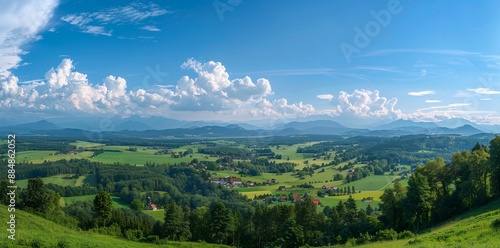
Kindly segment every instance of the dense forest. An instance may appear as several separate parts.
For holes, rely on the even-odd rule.
[[[411,237],[425,229],[470,209],[484,205],[500,196],[500,135],[486,145],[478,143],[470,145],[468,149],[453,153],[450,158],[436,157],[419,166],[410,174],[407,188],[395,181],[394,186],[385,190],[381,198],[382,202],[379,206],[369,206],[365,209],[359,208],[352,197],[332,207],[327,206],[321,213],[307,195],[304,200],[291,204],[266,205],[253,201],[233,190],[206,181],[210,176],[208,172],[180,164],[162,164],[148,163],[144,166],[135,166],[123,164],[104,164],[83,159],[65,160],[40,164],[19,163],[16,167],[16,179],[29,179],[27,188],[19,194],[19,208],[42,216],[70,228],[88,230],[142,242],[159,243],[163,240],[200,241],[244,247],[299,247],[303,245],[322,246],[337,244],[362,244],[367,242]],[[383,173],[393,162],[389,151],[413,152],[423,148],[443,148],[441,142],[444,138],[415,137],[414,139],[391,139],[358,145],[329,143],[303,148],[318,154],[330,151],[342,151],[359,160],[370,160],[369,164],[353,171],[354,175],[361,178],[370,173]],[[231,157],[237,154],[251,156],[245,152],[270,152],[266,150],[226,150],[224,154],[229,157],[223,162],[245,168],[247,174],[252,169],[272,171],[292,171],[293,163],[271,163],[266,159],[253,159],[248,162],[232,161]],[[64,187],[51,184],[46,185],[40,178],[64,173],[95,175],[96,187],[85,184],[80,187]],[[148,200],[162,206],[166,209],[163,221],[158,221],[140,211]],[[92,202],[80,202],[64,207],[59,206],[60,196],[97,194]],[[112,195],[131,205],[131,209],[112,208]],[[0,202],[8,204],[6,181],[1,181]],[[455,147],[461,148],[471,142],[454,138]],[[7,160],[0,160],[0,173],[6,173]],[[404,145],[409,140],[414,144]],[[202,152],[213,153],[208,149]]]

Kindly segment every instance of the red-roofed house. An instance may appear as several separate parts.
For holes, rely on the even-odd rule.
[[[229,181],[231,185],[241,185],[242,183],[242,182],[241,178],[231,177]]]
[[[318,199],[311,199],[311,202],[317,206],[321,205],[320,204],[320,200]]]
[[[148,210],[153,210],[153,211],[157,210],[157,208],[155,204],[150,204],[148,208]]]
[[[292,202],[301,202],[302,200],[298,194],[294,193],[293,195],[293,199]]]
[[[322,188],[325,189],[329,189],[330,187],[330,185],[323,185]]]

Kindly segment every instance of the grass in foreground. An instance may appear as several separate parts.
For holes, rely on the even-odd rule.
[[[128,241],[121,238],[98,234],[93,232],[72,230],[47,220],[43,218],[20,210],[16,210],[16,233],[15,240],[11,240],[7,238],[7,231],[5,231],[5,236],[0,239],[0,247],[90,247],[119,247],[123,248],[150,247],[166,247],[171,248],[178,247],[182,248],[201,247],[225,247],[227,246],[187,242],[169,242],[166,244],[157,245],[153,244]],[[1,221],[6,223],[10,214],[7,210],[6,206],[0,205],[0,211]]]
[[[360,247],[372,248],[405,247],[420,247],[424,248],[431,247],[500,247],[500,230],[494,230],[491,226],[493,221],[500,218],[500,199],[496,201],[475,210],[468,211],[454,219],[433,228],[431,232],[419,235],[416,242],[414,238],[406,240],[402,240],[383,242],[377,242],[359,246]]]

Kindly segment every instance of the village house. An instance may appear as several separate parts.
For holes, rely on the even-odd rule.
[[[210,178],[210,182],[212,183],[221,184],[226,184],[227,182],[226,178]]]
[[[147,210],[149,210],[156,211],[157,210],[157,206],[154,204],[149,204],[151,205],[147,206]]]
[[[311,199],[311,201],[314,205],[319,206],[321,204],[319,199]]]
[[[284,186],[279,186],[278,190],[285,191],[286,189],[286,187]]]
[[[292,197],[292,202],[295,202],[293,203],[297,202],[301,202],[302,200],[300,196],[296,193],[295,193],[292,195],[293,199]]]
[[[239,185],[243,184],[242,183],[242,182],[241,178],[232,177],[229,179],[229,183],[234,186]]]
[[[324,185],[323,184],[322,189],[330,189],[330,185]]]

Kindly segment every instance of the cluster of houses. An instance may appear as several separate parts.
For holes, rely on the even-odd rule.
[[[229,188],[236,187],[250,187],[259,185],[263,185],[267,186],[279,183],[279,181],[275,179],[271,179],[264,182],[249,181],[243,182],[241,178],[236,177],[232,176],[228,177],[216,177],[210,178],[205,182],[209,183],[213,183],[218,184],[225,186]]]

